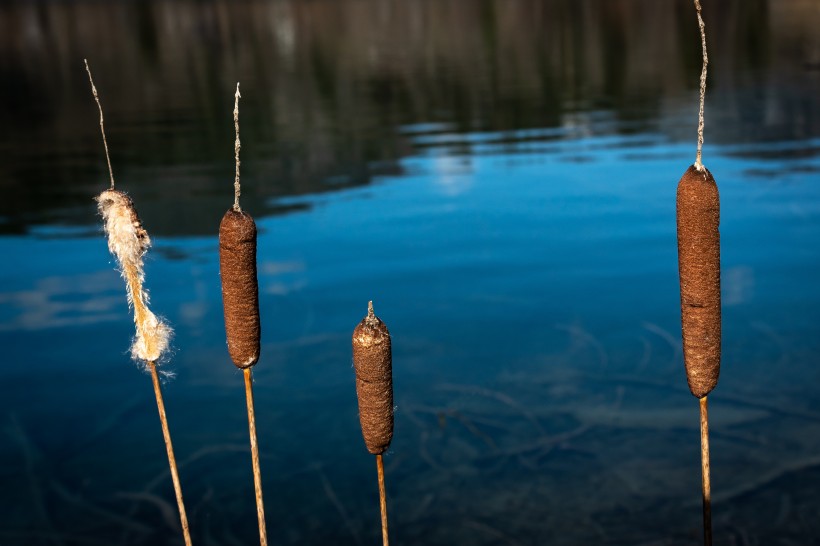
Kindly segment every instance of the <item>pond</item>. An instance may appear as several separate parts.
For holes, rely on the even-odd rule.
[[[688,391],[681,354],[675,210],[676,182],[695,158],[701,49],[694,7],[686,0],[311,1],[16,2],[0,6],[0,145],[5,160],[0,168],[0,343],[6,355],[0,368],[0,544],[182,544],[150,377],[127,356],[134,326],[115,262],[109,254],[93,198],[109,184],[98,116],[82,62],[87,57],[99,92],[117,188],[130,193],[153,242],[145,265],[152,306],[176,330],[163,387],[194,544],[252,544],[258,541],[242,376],[227,355],[221,299],[217,234],[220,218],[233,202],[233,91],[241,81],[242,205],[257,221],[262,354],[253,372],[268,534],[271,544],[378,544],[380,533],[375,463],[361,439],[351,357],[351,335],[371,300],[392,334],[396,434],[384,459],[392,544],[699,544],[701,537],[698,403]],[[820,290],[816,282],[820,255],[820,12],[810,0],[705,1],[710,62],[703,158],[721,193],[723,355],[720,382],[710,397],[714,539],[719,544],[808,544],[820,535],[817,486],[820,481]]]

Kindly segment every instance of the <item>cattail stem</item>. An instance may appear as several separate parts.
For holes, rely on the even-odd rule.
[[[242,211],[239,205],[240,190],[239,129],[239,83],[237,83],[233,115],[235,128],[235,159],[234,206],[224,214],[219,231],[220,267],[226,334],[229,353],[235,365],[243,370],[245,389],[259,533],[261,546],[267,546],[267,539],[261,475],[255,418],[251,368],[258,361],[260,349],[260,328],[256,258],[257,231],[255,223],[250,215]]]
[[[239,198],[241,193],[240,180],[240,158],[239,156],[241,147],[239,135],[239,100],[241,97],[239,89],[239,81],[237,84],[235,95],[235,105],[233,113],[235,129],[235,170],[234,193],[235,201],[233,207],[235,211],[241,212],[241,208],[239,204]]]
[[[698,123],[698,138],[696,160],[694,165],[700,172],[703,168],[701,160],[702,153],[704,126],[704,110],[706,86],[708,60],[706,40],[705,24],[702,17],[700,0],[694,0],[701,37],[702,53],[703,65],[700,80],[700,99]]]
[[[384,476],[383,456],[379,453],[376,457],[378,481],[380,500],[380,508],[382,532],[383,546],[388,546],[389,542],[388,537],[388,524],[387,515],[386,492]]]
[[[703,512],[704,542],[705,546],[712,546],[711,505],[710,461],[708,431],[708,397],[704,396],[700,401],[700,425],[701,447],[702,482],[703,496]]]
[[[147,365],[151,375],[163,434],[166,448],[169,465],[179,511],[182,530],[184,539],[186,546],[191,546],[192,542],[191,540],[188,522],[184,505],[182,492],[170,434],[158,375],[155,362],[148,362]]]
[[[87,59],[84,59],[85,67],[88,75],[92,90],[92,93],[97,104],[100,115],[100,120],[99,122],[109,171],[111,187],[112,190],[115,186],[115,183],[107,143],[104,127],[104,123],[103,112],[96,88],[94,84],[93,80]]]
[[[252,375],[251,368],[244,368],[244,373],[245,389],[252,460],[254,479],[255,493],[260,540],[260,546],[267,546],[267,541],[266,528],[264,510],[262,484],[255,420],[254,403],[252,387]]]

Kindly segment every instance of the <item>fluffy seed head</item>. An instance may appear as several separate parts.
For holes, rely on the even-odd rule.
[[[170,327],[148,309],[148,296],[142,286],[144,279],[143,257],[151,244],[148,234],[142,225],[132,201],[127,194],[110,188],[96,197],[99,211],[104,221],[104,228],[108,238],[108,248],[117,260],[121,274],[126,282],[126,289],[129,305],[133,307],[136,335],[131,348],[131,356],[137,361],[156,362],[168,348],[172,331]]]
[[[151,244],[147,231],[143,228],[132,201],[128,195],[118,190],[109,189],[102,192],[96,199],[98,203],[98,209],[104,220],[104,228],[108,238],[108,246],[111,253],[115,255],[120,264],[130,263],[142,270],[142,259]]]

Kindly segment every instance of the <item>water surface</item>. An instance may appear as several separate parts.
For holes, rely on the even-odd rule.
[[[131,193],[154,243],[146,264],[152,304],[177,330],[164,391],[194,539],[199,544],[252,544],[257,537],[241,375],[225,351],[216,234],[220,217],[233,201],[233,87],[241,80],[242,204],[258,220],[262,355],[254,376],[269,537],[277,544],[371,544],[379,541],[375,464],[360,439],[349,338],[371,299],[393,336],[396,429],[385,463],[393,544],[698,544],[701,518],[697,403],[686,387],[681,357],[674,199],[677,180],[694,160],[700,49],[694,15],[688,2],[621,1],[359,2],[19,2],[0,8],[0,56],[4,165],[0,170],[0,251],[0,340],[6,356],[0,372],[1,468],[0,541],[4,544],[173,544],[181,541],[150,380],[126,355],[134,326],[91,199],[109,183],[96,114],[81,61],[88,57],[100,92],[118,188]],[[820,475],[819,308],[820,174],[820,15],[813,1],[707,2],[711,62],[704,161],[719,183],[722,209],[723,361],[720,384],[710,397],[715,535],[721,544],[811,544],[819,535],[816,488]]]

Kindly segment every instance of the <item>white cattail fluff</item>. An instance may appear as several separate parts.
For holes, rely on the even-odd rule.
[[[152,313],[148,307],[148,297],[142,286],[144,279],[143,257],[151,243],[147,232],[142,226],[132,201],[126,194],[117,190],[110,189],[104,191],[96,198],[99,211],[104,221],[104,228],[108,238],[109,251],[117,258],[121,273],[126,282],[126,288],[129,305],[134,309],[134,319],[137,333],[131,348],[131,356],[136,360],[148,362],[156,362],[168,348],[172,331],[170,327]]]

